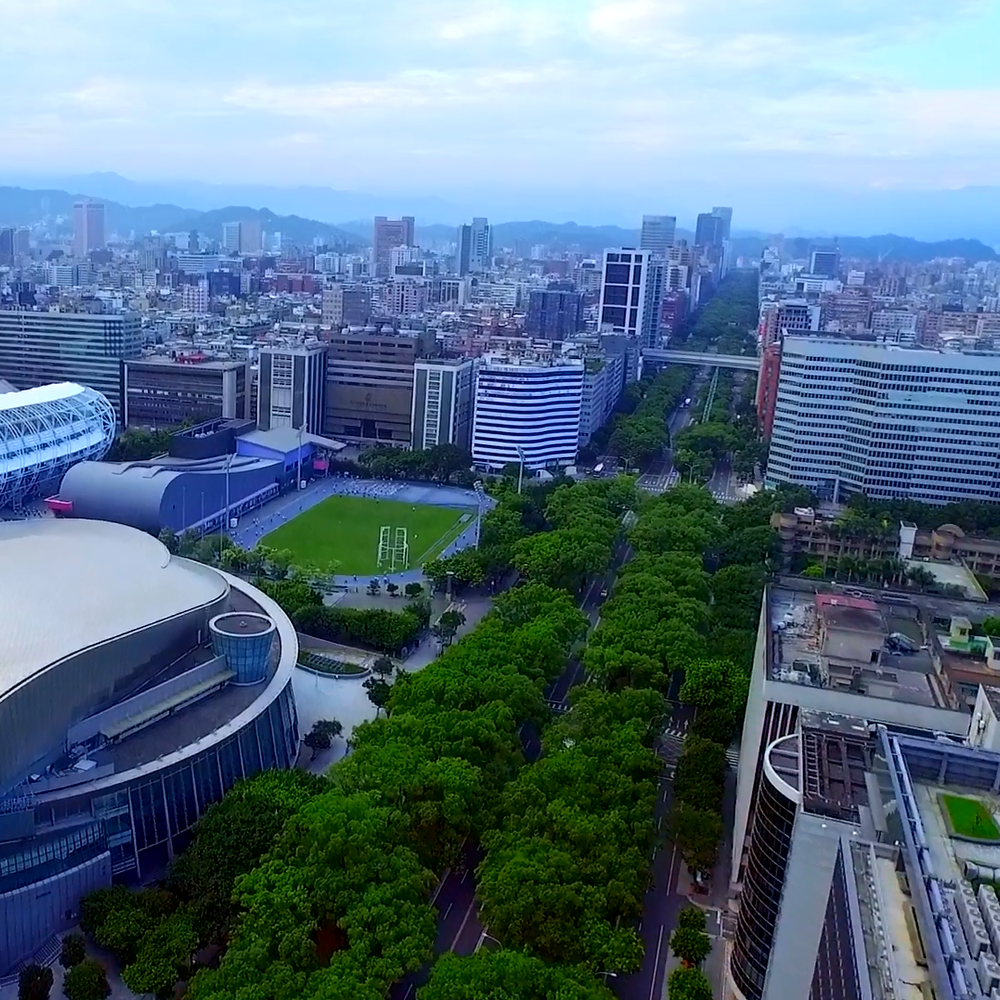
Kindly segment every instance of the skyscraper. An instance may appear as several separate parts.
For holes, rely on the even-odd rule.
[[[104,248],[106,243],[105,234],[105,208],[103,203],[87,200],[74,203],[74,254],[78,257],[83,257],[92,250]]]
[[[239,252],[243,254],[254,255],[259,254],[261,250],[261,227],[258,219],[245,221],[240,223]]]
[[[721,237],[723,241],[728,241],[731,236],[731,226],[733,210],[731,207],[713,207],[711,214],[722,220],[723,224]]]
[[[415,246],[415,218],[405,216],[398,220],[392,220],[379,216],[374,221],[372,263],[376,277],[386,277],[390,275],[390,260],[391,250],[399,246]]]
[[[584,327],[584,296],[582,292],[550,289],[537,289],[530,292],[528,308],[525,323],[525,335],[553,341],[565,341]]]
[[[835,279],[838,275],[840,266],[840,257],[838,248],[831,248],[827,249],[813,249],[810,258],[810,273],[814,275],[820,275]]]
[[[463,225],[459,228],[458,239],[458,271],[460,276],[484,273],[490,269],[492,254],[492,233],[487,219],[482,217],[474,217],[471,225]]]
[[[239,253],[241,248],[242,226],[241,222],[230,222],[222,224],[222,247],[225,252],[230,253]]]
[[[676,229],[676,217],[663,215],[644,215],[642,221],[642,227],[640,239],[640,248],[660,258],[666,258],[668,249],[674,244]]]
[[[257,422],[259,429],[264,430],[281,427],[288,427],[314,434],[321,434],[323,429],[326,385],[326,349],[324,345],[313,343],[309,344],[264,347],[260,352],[258,373]]]
[[[5,228],[0,228],[0,266],[13,264],[14,254],[15,232],[13,228]]]
[[[725,230],[726,220],[720,216],[713,213],[700,213],[697,218],[695,245],[703,249],[713,247],[720,246],[725,238],[723,234]]]
[[[632,339],[641,339],[644,327],[644,314],[646,306],[648,268],[644,267],[648,255],[630,248],[605,251],[603,275],[599,312],[599,321],[602,332],[621,333]]]

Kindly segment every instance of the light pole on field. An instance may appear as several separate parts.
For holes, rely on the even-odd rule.
[[[477,497],[476,541],[476,549],[479,550],[483,509],[485,501],[485,493],[482,480],[476,480],[473,487]]]
[[[518,494],[522,492],[523,479],[525,459],[526,458],[524,448],[520,446],[516,446],[516,451],[519,459]]]

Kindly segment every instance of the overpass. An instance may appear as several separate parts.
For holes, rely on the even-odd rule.
[[[755,356],[739,356],[703,353],[678,350],[647,348],[642,351],[643,364],[678,364],[758,371],[760,366],[760,359]]]

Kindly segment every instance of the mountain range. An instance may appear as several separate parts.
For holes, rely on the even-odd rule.
[[[220,239],[225,222],[257,220],[264,232],[281,232],[285,241],[310,247],[316,237],[334,249],[359,249],[371,245],[372,217],[336,224],[294,214],[279,214],[271,208],[252,208],[249,203],[207,208],[184,207],[171,203],[133,205],[109,199],[91,187],[38,189],[0,186],[0,225],[31,225],[46,218],[57,232],[71,232],[73,202],[88,196],[105,203],[107,231],[124,236],[196,230],[212,239]],[[976,239],[952,239],[927,242],[893,234],[864,237],[798,237],[784,240],[785,251],[797,260],[806,257],[812,247],[838,244],[843,257],[917,263],[941,257],[959,257],[971,261],[992,261],[1000,259],[993,249]],[[595,255],[608,247],[638,245],[639,231],[611,225],[591,226],[535,220],[496,223],[493,227],[494,246],[511,248],[526,257],[534,245],[546,245],[557,251],[572,249]],[[733,238],[733,256],[755,259],[777,238],[760,232],[735,231]],[[417,244],[431,249],[454,243],[457,229],[448,224],[417,224]],[[103,175],[92,175],[106,178],[98,189],[133,184],[113,174],[114,184]],[[694,234],[679,228],[677,238],[692,241]],[[379,202],[379,215],[388,213],[384,200]]]

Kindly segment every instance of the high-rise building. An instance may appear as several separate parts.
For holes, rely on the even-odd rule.
[[[556,341],[566,340],[584,328],[584,294],[576,291],[551,290],[538,289],[530,291],[528,307],[525,323],[525,334],[530,337]]]
[[[15,253],[15,229],[3,226],[0,230],[0,266],[9,266],[13,264]]]
[[[460,276],[485,273],[490,270],[492,258],[492,231],[487,219],[482,217],[474,217],[471,225],[462,225],[458,232],[458,272]]]
[[[840,252],[835,248],[831,249],[816,249],[811,252],[810,259],[810,274],[832,278],[838,278],[840,263]]]
[[[837,339],[789,337],[784,338],[766,478],[767,484],[793,483],[807,486],[824,498],[839,502],[858,492],[874,498],[912,499],[936,505],[966,500],[996,502],[1000,499],[1000,353],[957,353]]]
[[[361,444],[390,444],[404,447],[410,445],[413,414],[413,399],[416,361],[428,353],[433,337],[402,334],[365,329],[333,333],[328,344],[325,432],[329,437]]]
[[[697,218],[695,241],[695,246],[705,249],[721,246],[724,240],[724,234],[726,223],[725,219],[713,213],[700,213]]]
[[[103,249],[106,245],[105,226],[105,207],[103,203],[89,200],[74,203],[74,256],[83,257],[93,250]]]
[[[603,332],[624,334],[630,338],[641,339],[645,328],[644,313],[646,306],[648,269],[644,266],[648,255],[631,247],[605,251],[599,311],[599,323]]]
[[[377,216],[374,221],[372,263],[376,277],[387,277],[391,275],[390,264],[391,250],[396,247],[405,246],[411,247],[416,245],[415,236],[415,221],[413,217],[404,216],[399,220],[390,220],[385,217]]]
[[[732,207],[713,207],[711,214],[722,220],[721,238],[723,242],[731,239],[731,227],[733,211]]]
[[[98,390],[112,403],[119,423],[123,417],[123,361],[140,356],[142,340],[140,317],[130,314],[82,314],[0,310],[0,373],[19,390],[57,382],[75,382]]]
[[[662,320],[662,309],[667,271],[672,266],[656,255],[648,254],[645,269],[645,303],[643,311],[640,337],[643,347],[658,347],[660,343],[660,331]]]
[[[176,427],[185,423],[196,424],[212,418],[252,418],[249,407],[250,366],[247,362],[210,359],[202,355],[174,358],[154,357],[125,361],[124,386],[125,395],[124,420],[126,426],[156,429]]]
[[[572,465],[578,452],[585,368],[582,360],[553,359],[548,361],[522,358],[485,358],[480,359],[476,381],[472,452],[475,465],[485,470],[500,471],[508,464],[523,461],[525,470],[535,471]]]
[[[474,400],[475,360],[468,358],[456,359],[431,359],[419,360],[415,363],[411,429],[411,448],[419,450],[450,443],[470,451]]]
[[[249,255],[258,255],[261,251],[261,241],[262,235],[260,222],[256,219],[240,222],[239,243],[239,253]]]
[[[339,283],[322,290],[322,325],[335,330],[345,325],[366,325],[371,315],[371,292],[366,286],[352,286]]]
[[[267,346],[260,351],[257,381],[257,423],[260,430],[287,427],[318,435],[323,431],[326,383],[326,348],[319,344]]]
[[[640,248],[659,258],[666,259],[669,248],[675,243],[676,223],[676,217],[663,215],[643,215],[640,239]]]
[[[242,224],[239,222],[227,222],[222,224],[222,248],[225,253],[239,253],[241,249],[242,235]]]

